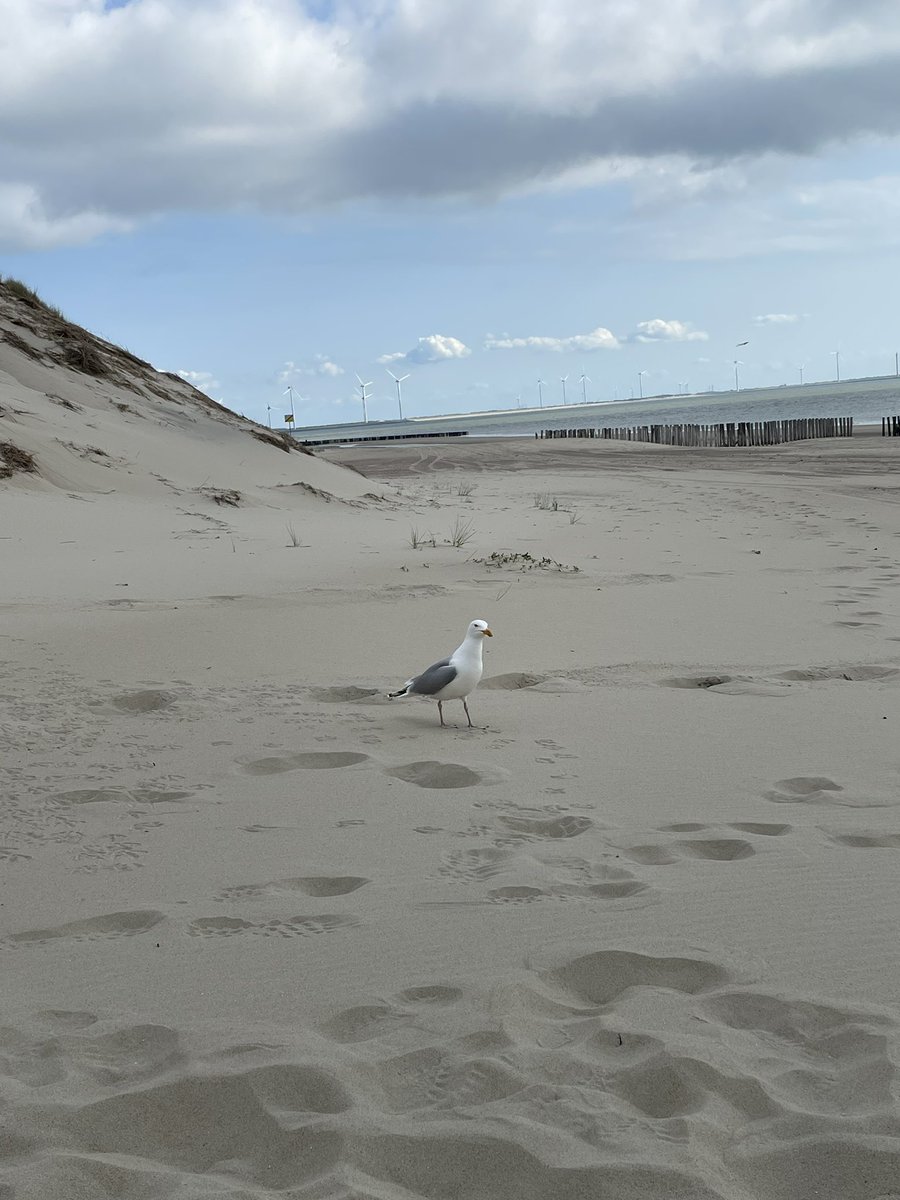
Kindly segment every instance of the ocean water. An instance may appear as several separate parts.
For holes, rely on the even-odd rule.
[[[886,377],[685,396],[658,396],[640,400],[570,404],[566,406],[475,412],[386,420],[297,428],[294,435],[313,444],[320,440],[338,441],[345,437],[440,436],[457,431],[480,437],[529,436],[544,429],[629,427],[658,424],[714,424],[727,422],[781,420],[811,417],[852,417],[857,424],[880,424],[882,417],[900,414],[900,377]]]
[[[813,390],[795,387],[754,392],[723,393],[720,399],[714,395],[662,397],[613,403],[601,403],[497,414],[467,414],[458,419],[456,427],[476,436],[531,436],[542,429],[631,427],[658,424],[715,424],[725,422],[782,420],[810,417],[853,417],[856,424],[880,423],[882,417],[900,413],[900,380],[894,379],[881,387],[870,387],[855,393],[844,388],[831,393],[820,385]]]

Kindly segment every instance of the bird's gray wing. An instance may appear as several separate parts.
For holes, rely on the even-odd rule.
[[[450,683],[457,676],[457,671],[448,658],[434,663],[419,675],[412,679],[409,690],[416,694],[428,696],[434,695]]]

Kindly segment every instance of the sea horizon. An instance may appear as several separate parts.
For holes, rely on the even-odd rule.
[[[892,375],[857,379],[685,395],[666,394],[625,400],[602,400],[524,408],[487,410],[297,427],[282,429],[303,441],[357,440],[362,437],[434,436],[460,434],[488,437],[532,436],[544,429],[633,427],[660,424],[716,424],[726,422],[786,420],[814,417],[850,417],[858,424],[879,424],[882,417],[900,414],[900,377]]]

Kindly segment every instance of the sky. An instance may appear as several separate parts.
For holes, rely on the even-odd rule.
[[[895,0],[294,0],[0,0],[0,274],[24,280],[76,322],[193,383],[236,411],[277,426],[293,406],[297,426],[360,419],[363,381],[369,419],[417,415],[734,388],[894,373],[900,338],[900,4]]]

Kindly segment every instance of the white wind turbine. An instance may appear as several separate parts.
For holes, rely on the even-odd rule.
[[[367,406],[367,394],[366,389],[372,386],[372,381],[364,382],[357,373],[356,378],[358,379],[360,388],[364,419],[364,423],[368,423]]]
[[[583,400],[583,403],[587,403],[586,396],[586,383],[591,381],[583,371],[579,378],[579,382],[581,383]]]
[[[401,386],[402,382],[410,377],[408,373],[401,377],[396,376],[387,368],[385,368],[386,371],[395,382],[396,383],[398,402],[399,416],[402,421],[403,420]]]
[[[567,405],[566,394],[566,382],[568,378],[568,375],[560,378],[562,389],[562,393],[563,405]]]
[[[294,404],[293,387],[289,384],[288,386],[282,394],[289,394],[291,410],[289,416],[285,415],[284,419],[286,424],[288,423],[293,426],[295,420],[294,409]]]
[[[538,387],[539,399],[539,407],[543,408],[542,394],[542,390],[544,382],[541,378],[538,378],[537,383]]]

